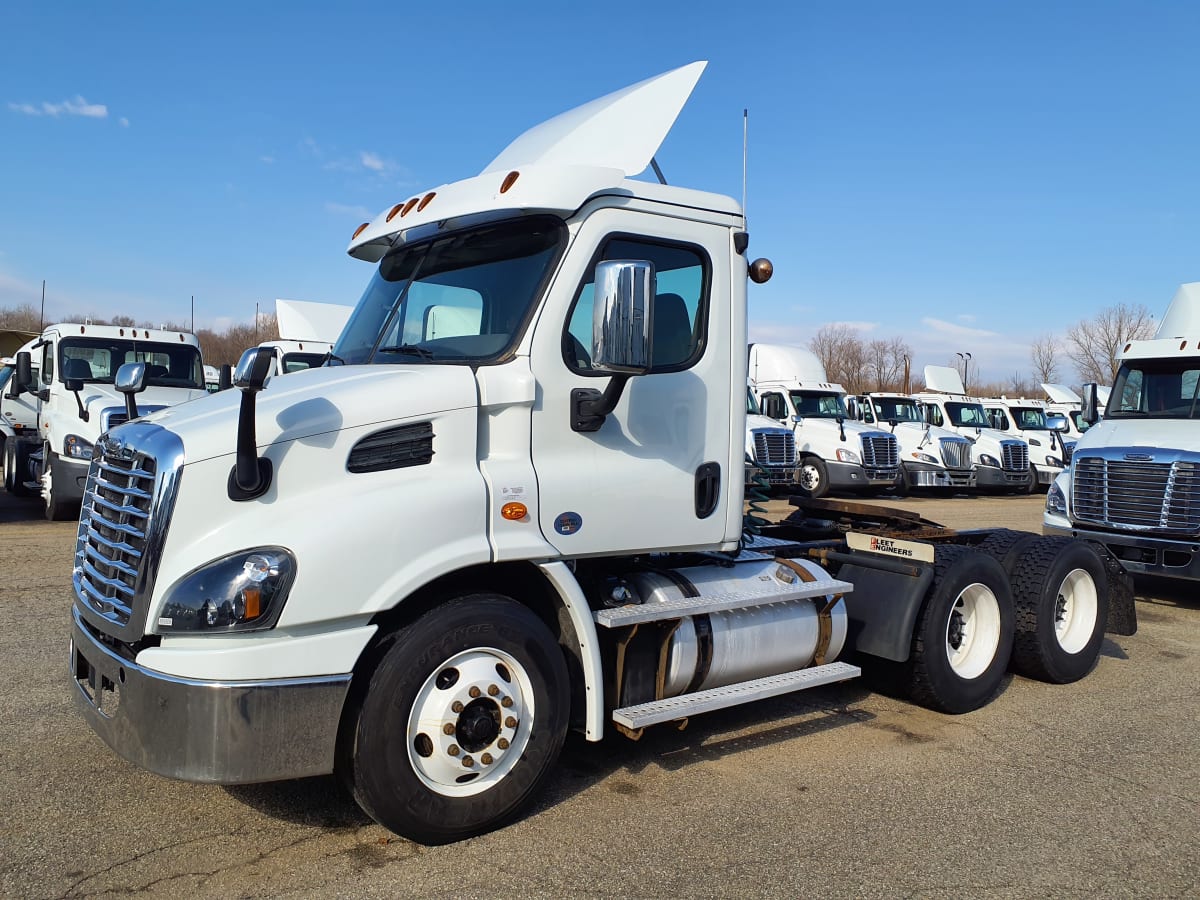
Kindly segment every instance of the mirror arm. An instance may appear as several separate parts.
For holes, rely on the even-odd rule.
[[[631,376],[625,372],[613,375],[604,391],[588,388],[576,388],[571,391],[571,427],[574,432],[594,432],[600,430],[609,414],[611,414],[620,400],[626,384]]]
[[[79,417],[82,421],[87,422],[90,420],[90,415],[82,401],[79,391],[72,391],[77,402],[78,412]]]

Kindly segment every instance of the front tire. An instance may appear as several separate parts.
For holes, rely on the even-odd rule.
[[[906,668],[909,698],[931,709],[954,714],[964,713],[986,705],[999,690],[1011,655],[1014,630],[1014,617],[1011,591],[1003,567],[990,556],[965,546],[941,545],[936,548],[934,583],[919,615]]]
[[[830,485],[827,467],[823,459],[815,456],[806,456],[802,460],[797,472],[797,486],[812,499],[820,499],[828,494]]]
[[[349,750],[349,781],[358,804],[377,822],[405,837],[425,844],[444,844],[492,830],[512,820],[535,795],[561,750],[569,717],[569,679],[563,653],[544,623],[528,608],[500,594],[475,594],[446,602],[387,639],[356,714]]]
[[[43,495],[45,518],[50,521],[65,521],[78,517],[80,504],[77,500],[63,500],[61,488],[56,492],[54,484],[56,464],[59,457],[46,447],[43,451],[44,455]]]
[[[1021,557],[1013,571],[1016,630],[1012,664],[1013,671],[1031,678],[1058,684],[1076,682],[1090,672],[1098,657],[1108,613],[1109,597],[1108,582],[1104,562],[1094,548],[1083,542],[1061,537],[1044,537],[1038,539]]]

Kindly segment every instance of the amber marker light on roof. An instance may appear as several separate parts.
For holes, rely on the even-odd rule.
[[[515,170],[509,172],[502,182],[500,189],[500,193],[503,194],[507,192],[515,183],[519,177],[519,172]]]
[[[401,210],[403,206],[403,203],[396,203],[390,210],[386,217],[385,221],[390,222]]]
[[[352,236],[352,240],[357,238],[369,225],[369,222],[364,222],[355,230]]]
[[[511,502],[503,505],[501,512],[502,517],[507,520],[516,521],[520,520],[526,517],[528,510],[524,503],[517,502]]]
[[[419,202],[419,198],[415,197],[408,200],[404,205],[399,216],[403,217],[407,216],[414,206]]]
[[[417,207],[417,212],[423,211],[428,204],[433,200],[436,195],[436,192],[429,192],[421,199]]]

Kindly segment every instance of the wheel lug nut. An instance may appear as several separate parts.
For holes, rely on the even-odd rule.
[[[462,760],[462,766],[469,768],[474,765],[474,760],[469,756],[465,756]]]
[[[445,735],[451,735],[455,733],[455,724],[447,722],[443,726],[442,730]]]
[[[506,696],[501,699],[501,705],[506,708],[512,707],[513,701],[511,697]]]
[[[494,760],[490,754],[485,752],[481,756],[481,763],[485,766],[491,765]]]
[[[488,694],[493,697],[498,695],[500,690],[498,686],[494,684],[490,684],[487,690]]]
[[[451,708],[454,713],[461,713],[464,709],[464,705],[459,701],[453,701]]]
[[[505,726],[511,729],[515,729],[518,723],[516,719],[512,716],[508,716],[505,720]]]
[[[458,756],[460,752],[459,746],[452,744],[447,749],[447,753],[451,756]]]
[[[469,696],[474,699],[474,698],[478,698],[482,695],[480,689],[476,686],[472,686],[469,690]]]
[[[497,745],[499,749],[504,750],[508,749],[510,745],[508,740],[502,737],[497,741]]]

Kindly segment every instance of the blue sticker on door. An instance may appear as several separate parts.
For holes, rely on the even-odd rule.
[[[574,534],[581,530],[582,524],[582,517],[576,512],[569,511],[559,514],[554,521],[554,528],[559,534],[566,535]]]

